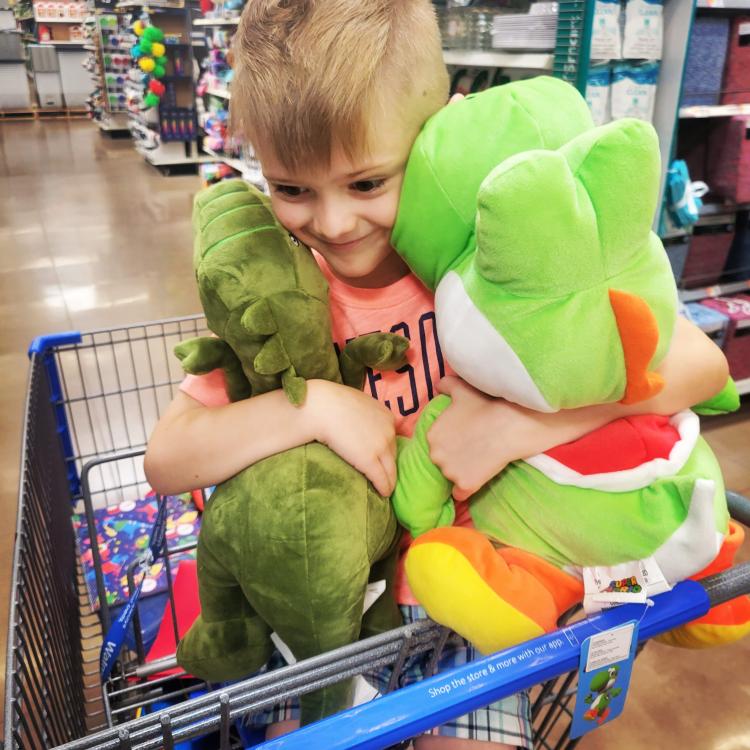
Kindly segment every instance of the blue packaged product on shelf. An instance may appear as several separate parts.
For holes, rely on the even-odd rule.
[[[663,26],[663,0],[628,0],[625,13],[625,25],[623,37],[622,56],[628,58],[659,60],[662,56]]]
[[[596,0],[592,30],[591,51],[591,59],[600,60],[620,59],[622,45],[620,20],[621,8],[620,0]]]
[[[595,125],[599,126],[609,122],[611,118],[610,101],[611,71],[609,64],[591,65],[587,80],[586,97]]]
[[[632,117],[651,122],[653,115],[656,89],[659,75],[660,65],[658,61],[647,61],[640,63],[625,62],[614,64],[612,75],[611,107],[613,119]]]

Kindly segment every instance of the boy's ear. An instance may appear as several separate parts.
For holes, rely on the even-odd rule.
[[[234,68],[233,64],[234,58],[233,50],[230,48],[227,53],[226,56],[226,61],[230,68]]]

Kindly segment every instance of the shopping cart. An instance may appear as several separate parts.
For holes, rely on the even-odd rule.
[[[183,377],[172,349],[177,342],[207,332],[204,318],[195,316],[106,330],[42,337],[33,343],[24,424],[16,542],[12,574],[4,720],[5,748],[131,749],[172,748],[184,741],[209,736],[207,747],[241,748],[235,722],[283,700],[390,664],[393,669],[387,696],[263,745],[269,748],[388,748],[447,720],[522,689],[531,688],[535,746],[548,750],[575,747],[568,735],[580,644],[589,633],[634,618],[630,604],[594,618],[575,622],[538,640],[559,645],[520,670],[495,670],[492,679],[474,680],[470,694],[439,690],[446,682],[481,670],[481,661],[433,677],[439,654],[453,634],[428,619],[218,690],[178,673],[173,656],[149,663],[140,633],[139,606],[134,617],[134,642],[122,651],[117,666],[103,686],[99,678],[99,650],[113,613],[106,596],[97,544],[91,544],[99,609],[93,613],[71,521],[73,510],[85,516],[91,539],[96,539],[94,514],[102,508],[142,498],[148,489],[143,470],[143,454],[148,435]],[[712,605],[750,591],[750,563],[698,583],[685,582],[662,596],[644,615],[639,632],[642,641],[702,614]],[[175,544],[166,550],[166,594],[177,639],[173,565],[191,546]],[[399,677],[410,656],[426,654],[428,677],[414,686],[399,688]],[[730,508],[735,518],[750,526],[750,501],[729,493]],[[136,560],[128,569],[128,590],[134,590]],[[511,651],[491,658],[510,659]]]

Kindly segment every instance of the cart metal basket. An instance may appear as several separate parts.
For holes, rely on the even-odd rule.
[[[389,748],[443,722],[522,689],[531,688],[534,741],[538,748],[562,750],[577,745],[568,736],[580,644],[592,628],[601,629],[632,618],[629,604],[544,637],[564,644],[520,674],[504,675],[501,670],[475,686],[470,695],[455,694],[448,700],[434,701],[434,690],[446,681],[481,668],[482,660],[399,689],[399,675],[411,654],[428,653],[428,674],[434,672],[440,652],[452,634],[428,619],[215,691],[183,675],[163,674],[176,666],[173,657],[146,664],[137,611],[134,621],[134,644],[122,651],[118,665],[103,687],[99,679],[99,649],[112,616],[105,594],[97,545],[92,546],[100,611],[92,612],[70,520],[73,511],[86,514],[90,538],[96,540],[93,515],[97,509],[139,498],[149,489],[143,471],[143,454],[150,431],[176,391],[183,374],[171,350],[178,341],[206,333],[205,319],[195,316],[105,330],[43,337],[33,342],[24,425],[16,542],[12,575],[4,721],[4,747],[30,749],[65,748],[81,750],[172,748],[181,741],[210,736],[208,747],[243,747],[234,729],[235,722],[283,700],[386,665],[393,666],[388,695],[263,746],[274,748]],[[640,625],[642,641],[701,614],[710,606],[750,591],[750,563],[698,584],[688,581],[659,597]],[[175,546],[166,550],[167,597],[174,613],[173,559],[190,548]],[[750,502],[730,493],[730,507],[735,518],[750,525]],[[135,561],[127,573],[132,592]]]

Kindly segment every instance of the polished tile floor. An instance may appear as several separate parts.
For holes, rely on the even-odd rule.
[[[191,269],[190,213],[192,195],[200,185],[197,176],[163,177],[137,155],[128,141],[108,141],[89,121],[0,123],[0,364],[7,380],[0,394],[0,428],[3,449],[0,458],[0,571],[0,662],[5,660],[4,644],[17,489],[21,423],[27,371],[26,349],[31,338],[42,333],[74,329],[83,331],[198,312],[199,307]],[[651,644],[637,661],[629,702],[622,718],[585,739],[580,746],[589,750],[633,750],[645,748],[668,750],[750,750],[750,640],[740,645],[702,652],[683,652]],[[739,415],[705,423],[706,436],[720,457],[729,487],[750,494],[750,404]],[[750,558],[747,544],[742,559]]]

